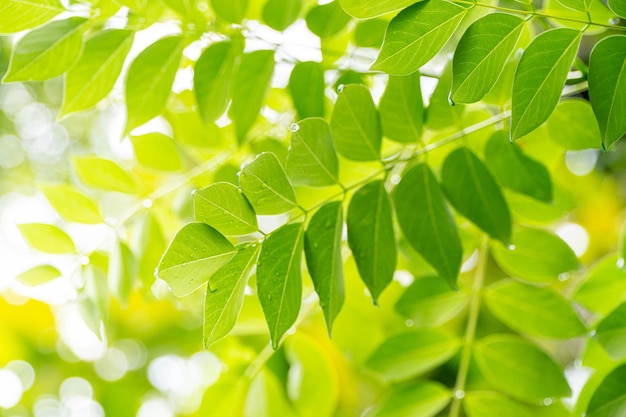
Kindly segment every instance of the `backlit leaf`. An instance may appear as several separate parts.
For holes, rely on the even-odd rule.
[[[152,213],[152,211],[148,211],[141,219],[138,226],[138,231],[133,247],[138,259],[138,276],[142,283],[144,289],[149,289],[155,281],[154,272],[160,261],[161,255],[165,250],[167,246],[163,232],[159,222]]]
[[[602,139],[597,121],[595,118],[592,107],[588,101],[580,98],[570,98],[561,100],[552,114],[547,121],[546,125],[548,129],[550,138],[567,150],[580,150],[592,148],[599,149],[602,145]]]
[[[468,392],[463,399],[463,407],[469,417],[531,417],[534,415],[528,407],[501,394],[489,391],[476,391],[472,392]]]
[[[211,0],[211,6],[215,11],[218,17],[230,23],[241,23],[246,13],[248,6],[249,0]]]
[[[39,265],[21,273],[15,278],[24,285],[29,286],[37,286],[48,282],[60,277],[61,273],[58,269],[50,265]]]
[[[268,0],[263,9],[263,20],[272,28],[278,31],[283,31],[293,23],[295,22],[299,15],[303,3],[299,0]]]
[[[610,255],[598,261],[595,265],[591,266],[585,275],[580,285],[573,295],[573,299],[587,309],[601,316],[605,316],[618,306],[622,301],[626,299],[626,271],[620,267],[619,261],[617,255]]]
[[[0,16],[3,16],[0,20],[0,34],[8,34],[18,32],[36,27],[48,21],[65,10],[59,0],[5,0],[0,5]]]
[[[595,337],[609,354],[616,359],[624,359],[626,356],[626,304],[621,304],[604,319],[599,324],[596,330]]]
[[[424,115],[424,109],[421,92],[419,72],[406,76],[390,76],[386,87],[380,101],[379,110],[383,133],[387,137],[392,140],[403,143],[413,143],[421,140]]]
[[[197,191],[193,193],[194,208],[195,221],[203,222],[213,227],[221,233],[227,236],[235,236],[248,234],[256,232],[258,228],[256,215],[247,199],[237,187],[229,183],[223,182],[219,182]]]
[[[383,42],[385,33],[388,23],[385,19],[371,19],[367,20],[358,21],[354,33],[354,41],[356,46],[370,48],[380,48]]]
[[[381,2],[376,0],[339,0],[339,3],[344,10],[349,14],[360,19],[366,19],[382,15],[402,9],[416,2],[413,0],[394,0]]]
[[[44,195],[48,201],[61,217],[66,221],[89,224],[97,224],[102,222],[103,218],[97,204],[92,200],[81,193],[74,187],[67,185],[44,185],[40,187]]]
[[[336,0],[326,4],[314,6],[307,14],[305,20],[310,31],[321,38],[327,38],[335,35],[342,31],[350,20],[350,16],[340,7],[339,2]]]
[[[126,193],[137,193],[137,186],[135,181],[127,172],[114,162],[110,160],[96,157],[87,157],[75,157],[73,161],[77,176],[85,185],[107,191],[116,191]]]
[[[436,415],[450,402],[450,393],[448,389],[439,383],[429,381],[427,382],[418,382],[395,389],[389,394],[368,413],[365,417],[432,417]]]
[[[622,364],[609,373],[604,379],[598,387],[591,398],[585,414],[588,417],[617,417],[623,415],[626,408],[626,365]]]
[[[171,138],[163,134],[154,132],[138,136],[130,136],[130,140],[138,163],[147,168],[168,172],[181,170],[183,167],[183,161],[177,147]]]
[[[68,234],[56,226],[48,224],[38,223],[29,223],[27,224],[19,224],[17,227],[29,246],[42,252],[53,254],[75,253],[76,249],[72,240]]]
[[[109,256],[108,273],[108,283],[110,293],[124,306],[126,306],[130,294],[134,285],[137,274],[137,265],[135,257],[129,247],[122,241],[117,239],[113,245]]]
[[[297,62],[290,75],[288,87],[297,112],[300,118],[317,117],[324,117],[324,111],[325,91],[324,71],[320,64],[312,61],[306,62]]]
[[[237,252],[231,243],[223,236],[213,228],[203,223],[189,223],[178,231],[163,256],[157,268],[157,276],[167,282],[170,286],[174,295],[179,296],[184,296],[196,290],[233,258]]]

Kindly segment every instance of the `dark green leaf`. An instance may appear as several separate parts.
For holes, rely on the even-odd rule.
[[[272,28],[278,31],[282,31],[284,30],[297,20],[302,7],[302,2],[299,0],[268,0],[263,9],[263,20]]]
[[[420,83],[420,73],[416,73],[406,76],[390,76],[386,87],[380,101],[379,110],[383,133],[387,137],[392,140],[403,143],[413,143],[421,140],[424,115],[424,109],[422,99]]]
[[[350,16],[344,12],[337,1],[333,1],[326,4],[314,6],[306,15],[306,24],[310,31],[321,38],[327,38],[335,35],[342,31],[350,20]]]
[[[433,417],[446,407],[450,400],[450,391],[438,382],[417,382],[410,385],[395,389],[369,412],[365,417]]]
[[[585,414],[588,417],[618,417],[623,416],[626,409],[626,365],[622,364],[607,375],[598,387],[591,398]]]
[[[444,162],[441,174],[443,187],[450,201],[456,210],[494,238],[499,240],[506,244],[510,241],[511,233],[511,218],[507,204],[497,184],[483,163],[468,148],[462,147],[450,153]]]
[[[567,150],[580,150],[592,148],[600,148],[602,145],[602,139],[598,124],[589,101],[579,98],[561,99],[555,110],[547,121],[546,125],[548,129],[550,138]]]
[[[61,273],[58,269],[53,266],[49,265],[39,265],[17,275],[16,279],[24,285],[29,286],[37,286],[46,283],[55,279],[61,277]]]
[[[248,199],[257,214],[262,215],[279,214],[288,211],[296,206],[296,200],[294,191],[286,176],[285,172],[274,154],[265,152],[257,156],[254,161],[243,167],[239,175],[239,180],[241,189]]]
[[[565,28],[558,28],[543,32],[532,41],[523,54],[516,72],[513,85],[512,102],[511,139],[517,139],[529,133],[546,121],[558,103],[567,75],[574,61],[582,35],[581,31]]]
[[[474,352],[475,357],[481,371],[489,383],[498,389],[516,398],[533,403],[540,403],[547,398],[551,399],[569,396],[571,392],[570,388],[559,365],[544,352],[531,343],[515,336],[493,335],[482,340],[475,345]]]
[[[367,161],[378,160],[380,156],[382,133],[378,114],[370,93],[366,87],[354,84],[344,86],[337,99],[331,120],[333,139],[338,152],[348,159],[359,161]]]
[[[157,276],[167,282],[176,296],[184,296],[196,290],[233,258],[237,251],[229,241],[213,228],[203,223],[189,223],[178,231],[163,256],[157,268]]]
[[[3,16],[0,20],[0,34],[7,34],[20,32],[24,30],[36,27],[48,21],[64,11],[64,8],[59,0],[41,0],[37,1],[23,0],[5,0],[0,5],[0,16]]]
[[[589,65],[589,98],[600,127],[604,147],[608,148],[626,133],[626,93],[626,36],[618,35],[605,38],[596,44],[591,53]]]
[[[301,262],[303,246],[303,223],[294,223],[283,226],[269,235],[264,241],[257,267],[257,285],[259,299],[269,327],[272,346],[276,349],[283,335],[295,323],[301,306],[302,286]]]
[[[407,75],[417,71],[440,51],[453,34],[466,13],[467,9],[447,1],[425,1],[413,5],[401,11],[389,24],[379,56],[372,66],[372,70],[383,71],[391,75]]]
[[[247,199],[237,187],[229,183],[223,182],[217,182],[203,189],[195,191],[193,195],[194,207],[194,216],[196,221],[205,223],[213,227],[221,233],[227,236],[235,236],[244,235],[256,232],[258,228],[257,221],[255,213]]]
[[[211,5],[215,11],[218,17],[230,23],[241,23],[246,13],[248,6],[249,0],[211,0]]]
[[[460,103],[471,103],[479,101],[492,89],[503,70],[506,62],[513,51],[520,37],[525,22],[519,17],[502,13],[491,13],[474,22],[463,35],[456,49],[453,61],[452,101]]]
[[[324,71],[320,64],[312,61],[306,62],[298,62],[294,67],[290,75],[288,87],[297,112],[300,118],[315,117],[324,117],[324,111],[325,91]]]
[[[445,202],[443,194],[438,183],[429,167],[424,162],[412,168],[404,174],[394,193],[394,202],[396,213],[400,227],[412,247],[418,252],[436,269],[440,276],[446,279],[452,286],[456,288],[456,280],[461,264],[462,250],[455,222]]]
[[[347,218],[348,242],[356,263],[360,275],[369,290],[375,304],[379,296],[392,280],[397,261],[397,253],[390,202],[382,180],[377,180],[367,184],[358,190],[353,196],[349,206]]]
[[[626,303],[619,306],[614,310],[603,320],[599,324],[596,330],[595,337],[609,354],[616,359],[624,359],[626,356]]]
[[[541,201],[548,202],[552,202],[552,184],[549,172],[545,166],[525,155],[516,143],[510,143],[507,132],[503,131],[497,131],[491,137],[487,143],[485,149],[485,160],[490,170],[501,184],[515,191],[529,196]]]
[[[26,224],[21,224],[17,225],[20,232],[30,247],[45,253],[56,254],[75,253],[76,249],[73,241],[68,234],[56,226],[50,224],[36,223],[30,223]]]
[[[495,392],[485,391],[480,392],[475,391],[473,392],[468,392],[463,399],[463,405],[468,417],[533,417],[530,408],[503,395]]]
[[[343,260],[341,255],[343,223],[343,214],[341,202],[330,202],[320,207],[311,219],[306,229],[304,245],[307,267],[320,300],[320,304],[323,310],[329,334],[332,330],[332,324],[339,313],[344,302]]]
[[[333,143],[331,131],[327,122],[321,118],[309,118],[299,122],[292,127],[291,142],[287,156],[286,167],[287,174],[294,185],[325,186],[336,184],[338,180],[338,172],[339,166]]]
[[[361,19],[367,19],[379,16],[402,9],[416,2],[413,0],[397,0],[383,1],[383,2],[376,0],[339,0],[340,5],[346,12],[355,17]]]
[[[613,12],[622,18],[626,18],[626,1],[624,0],[608,0],[608,5]]]
[[[235,325],[244,300],[244,293],[248,277],[257,259],[260,245],[254,244],[247,247],[241,248],[234,257],[211,278],[206,290],[204,320],[204,347],[208,348],[214,343],[227,335]]]

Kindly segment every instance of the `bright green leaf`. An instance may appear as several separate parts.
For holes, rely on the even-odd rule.
[[[618,306],[626,297],[626,271],[620,267],[620,262],[616,255],[611,255],[602,259],[590,268],[584,277],[581,284],[573,295],[573,299],[587,309],[602,316],[605,316]]]
[[[512,102],[511,139],[517,139],[529,133],[546,121],[558,103],[567,75],[574,61],[582,35],[581,31],[565,28],[558,28],[543,32],[532,41],[523,54],[517,69],[513,85]]]
[[[302,2],[299,0],[268,0],[263,9],[263,19],[266,24],[277,31],[283,31],[298,19],[302,6]]]
[[[624,359],[626,356],[626,303],[620,305],[614,310],[604,319],[600,322],[596,330],[595,337],[609,354],[616,359]]]
[[[81,269],[81,273],[84,284],[78,293],[78,304],[81,315],[85,323],[100,340],[103,340],[102,331],[102,324],[107,318],[109,314],[109,295],[107,287],[107,277],[101,269],[92,265],[87,265]]]
[[[366,362],[366,366],[382,376],[386,381],[396,381],[409,379],[429,371],[445,363],[458,351],[460,344],[458,339],[440,330],[432,329],[421,329],[414,331],[402,333],[388,338],[376,349]]]
[[[203,333],[205,348],[209,348],[212,344],[226,336],[236,324],[243,303],[245,289],[248,278],[257,259],[260,245],[254,244],[240,249],[234,257],[211,278],[206,291]]]
[[[0,16],[3,16],[0,20],[0,34],[9,34],[23,31],[24,30],[34,28],[48,21],[65,10],[59,0],[4,0],[0,5]]]
[[[386,20],[380,19],[372,19],[366,20],[358,21],[354,32],[354,41],[357,47],[375,48],[379,49],[383,42],[385,33],[388,23]]]
[[[227,236],[235,236],[244,235],[256,232],[258,228],[257,221],[255,213],[247,199],[237,187],[229,183],[223,182],[218,182],[193,193],[194,209],[195,221],[203,222],[213,227],[221,233]]]
[[[67,221],[88,224],[97,224],[102,222],[103,218],[97,205],[95,202],[78,191],[74,187],[67,185],[44,185],[40,187],[47,200],[62,218]]]
[[[70,236],[65,232],[59,228],[53,225],[40,223],[31,223],[27,224],[19,224],[17,227],[28,244],[31,248],[47,253],[54,254],[75,253],[76,249]]]
[[[75,170],[78,177],[85,185],[107,191],[116,191],[126,193],[137,193],[137,185],[134,179],[122,168],[114,162],[110,160],[96,157],[80,156],[82,157],[75,157],[73,161]]]
[[[557,236],[545,230],[526,228],[520,228],[513,233],[512,244],[508,247],[498,243],[492,244],[492,253],[499,266],[510,276],[531,282],[542,283],[555,282],[560,274],[564,274],[577,269],[580,265],[574,252],[566,243]]]
[[[585,11],[587,10],[592,0],[557,0],[560,4],[570,9],[584,12]]]
[[[317,187],[332,185],[338,183],[338,160],[335,151],[330,127],[324,119],[318,117],[305,119],[292,126],[291,140],[286,163],[286,171],[293,185],[304,185]]]
[[[259,299],[269,327],[272,346],[276,349],[285,332],[295,323],[301,306],[302,290],[302,279],[301,262],[303,247],[303,223],[288,224],[273,232],[265,239],[257,266],[257,286]]]
[[[604,147],[608,148],[626,133],[626,93],[626,36],[618,35],[605,38],[596,44],[591,53],[589,67],[589,98],[600,127]]]
[[[137,264],[134,255],[128,246],[122,241],[117,239],[112,248],[109,256],[108,273],[108,283],[110,292],[123,306],[127,306],[128,298],[133,288],[137,274]]]
[[[360,275],[369,290],[375,305],[379,296],[392,280],[397,262],[397,253],[390,201],[382,180],[376,180],[365,185],[354,194],[349,205],[347,219],[348,243],[353,255]]]
[[[171,138],[161,133],[150,133],[138,136],[130,136],[130,140],[138,163],[146,168],[168,172],[181,170],[183,167],[183,161],[177,147]]]
[[[464,146],[450,153],[444,162],[441,174],[443,187],[448,198],[456,210],[494,238],[499,240],[506,244],[510,241],[511,233],[511,218],[507,204],[497,184],[480,159]]]
[[[350,20],[350,16],[344,12],[336,0],[326,4],[314,6],[307,14],[305,20],[310,31],[321,38],[327,38],[336,35],[344,29]]]
[[[382,133],[378,114],[370,93],[366,87],[359,85],[346,85],[339,94],[334,109],[331,120],[331,126],[334,142],[338,152],[348,159],[359,161],[370,161],[379,159],[382,139]]]
[[[521,35],[525,22],[519,17],[502,13],[491,13],[477,20],[464,33],[455,51],[453,62],[452,101],[460,103],[471,103],[479,101],[492,89],[503,70],[506,62],[513,51]]]
[[[213,228],[203,223],[189,223],[178,231],[163,256],[157,268],[157,276],[167,282],[170,286],[174,295],[183,296],[195,291],[234,257],[237,251],[227,239]]]
[[[111,29],[98,33],[86,41],[82,54],[75,65],[67,73],[64,86],[64,96],[60,114],[64,115],[74,112],[88,109],[93,107],[111,91],[122,70],[127,55],[133,43],[134,32],[127,30],[115,30]]]
[[[167,248],[167,244],[160,225],[150,209],[140,220],[137,228],[138,230],[133,247],[138,259],[138,275],[141,280],[144,289],[149,290],[155,280],[154,272],[160,261],[161,255]]]
[[[417,382],[409,385],[394,389],[391,393],[373,408],[371,412],[367,413],[365,417],[432,417],[438,414],[450,401],[450,391],[440,383],[428,381],[429,382]]]
[[[489,383],[496,388],[518,399],[532,403],[540,403],[547,398],[552,399],[569,396],[571,392],[570,388],[559,365],[544,352],[531,343],[515,336],[503,335],[493,335],[481,340],[475,345],[474,352],[475,358],[481,371]]]
[[[211,5],[218,17],[230,23],[241,23],[246,13],[248,6],[249,0],[211,0]]]
[[[420,73],[416,73],[406,76],[390,76],[386,87],[380,101],[379,110],[383,134],[390,139],[402,143],[413,143],[421,140],[423,126],[424,110],[422,99],[420,83]]]
[[[401,230],[413,248],[423,256],[452,286],[456,288],[456,278],[460,269],[461,263],[462,250],[455,222],[445,202],[443,194],[439,185],[431,170],[424,162],[412,168],[404,174],[394,193],[394,200],[397,217]]]
[[[180,36],[169,36],[158,40],[149,46],[138,55],[129,67],[125,82],[125,93],[127,110],[126,133],[159,115],[163,110],[169,97],[175,76],[179,66],[184,45]]]
[[[205,122],[212,122],[219,118],[226,110],[231,97],[231,93],[233,85],[233,73],[238,69],[243,49],[243,42],[235,40],[213,43],[203,51],[195,65],[194,72],[194,89],[199,113]]]
[[[585,416],[588,417],[618,417],[624,415],[626,408],[626,365],[622,364],[616,368],[605,377],[594,393],[589,402]]]
[[[519,193],[527,195],[541,201],[548,202],[552,202],[552,184],[549,172],[546,167],[542,164],[525,155],[516,143],[510,143],[507,132],[503,131],[496,131],[488,141],[485,148],[485,160],[490,170],[501,184]]]
[[[239,175],[240,186],[243,192],[248,199],[257,214],[262,215],[280,214],[296,207],[296,200],[294,191],[286,176],[285,172],[275,155],[271,153],[263,152],[254,161],[244,166]]]
[[[324,71],[320,64],[312,61],[306,62],[297,62],[290,75],[288,87],[297,112],[300,118],[317,117],[324,117],[325,90]]]
[[[425,1],[413,5],[401,11],[389,24],[379,56],[372,66],[371,70],[383,71],[391,75],[407,75],[417,71],[437,54],[451,37],[468,10],[449,1]]]
[[[468,392],[463,399],[463,407],[469,417],[533,417],[534,415],[528,407],[505,396],[496,392],[484,391],[475,391],[473,392]]]
[[[602,145],[602,139],[599,128],[589,101],[579,98],[562,99],[546,123],[549,133],[549,137],[567,150],[580,150],[592,148],[600,148]]]
[[[485,298],[492,313],[509,327],[519,332],[530,336],[560,339],[567,339],[585,334],[586,329],[570,302],[560,295],[549,288],[539,287],[518,282],[511,279],[507,279],[492,284],[485,293]]]
[[[330,202],[320,207],[311,219],[306,229],[304,245],[307,267],[320,301],[326,322],[329,334],[332,330],[332,324],[342,308],[344,301],[343,259],[341,254],[343,222],[343,214],[341,202]]]
[[[626,1],[624,0],[608,0],[608,5],[613,12],[622,18],[626,18]]]
[[[232,94],[232,102],[228,113],[235,126],[238,142],[243,143],[248,132],[256,120],[263,105],[266,96],[269,91],[274,70],[274,51],[266,50],[258,50],[243,55],[238,71],[235,73],[234,84]]]
[[[2,82],[27,81],[41,81],[61,75],[71,67],[77,60],[81,51],[83,26],[88,20],[78,17],[71,17],[67,19],[54,21],[29,32],[17,42],[13,49],[8,70],[4,77]]]
[[[451,105],[449,96],[452,83],[452,66],[450,61],[442,71],[434,91],[430,97],[428,106],[426,110],[426,116],[425,120],[427,128],[432,130],[449,129],[451,128],[456,129],[463,123],[463,113],[466,106],[462,104]]]
[[[399,10],[411,5],[411,4],[415,3],[415,0],[397,0],[383,1],[383,2],[376,0],[339,0],[339,3],[344,10],[349,14],[360,19],[367,19],[379,16]]]
[[[17,275],[16,279],[24,285],[29,286],[37,286],[46,283],[55,279],[61,277],[61,272],[56,268],[50,265],[39,265]]]
[[[246,396],[244,404],[243,417],[294,417],[296,416],[285,395],[283,387],[277,377],[273,372],[265,370],[261,370],[254,378],[251,383]]]

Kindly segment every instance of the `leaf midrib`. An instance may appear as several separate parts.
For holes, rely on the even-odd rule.
[[[290,281],[292,268],[294,259],[300,242],[302,231],[302,227],[299,227],[295,241],[291,252],[289,257],[289,261],[287,267],[284,281],[279,302],[279,306],[276,318],[276,322],[274,326],[274,334],[276,338],[278,335],[278,329],[281,322],[280,318],[281,318],[287,286]],[[276,345],[278,344],[278,340],[275,340]]]

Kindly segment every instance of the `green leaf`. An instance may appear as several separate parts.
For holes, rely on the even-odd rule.
[[[531,417],[534,415],[529,408],[522,404],[498,393],[487,391],[475,391],[473,392],[468,392],[463,399],[463,407],[468,417]]]
[[[224,182],[218,182],[193,193],[194,209],[194,216],[196,221],[203,222],[213,227],[221,233],[227,236],[237,236],[244,235],[256,232],[258,229],[257,221],[255,213],[247,199],[237,187],[232,184]]]
[[[308,29],[320,38],[328,38],[336,35],[344,29],[350,20],[350,16],[348,14],[347,15],[336,0],[322,5],[317,5],[310,9],[305,18]]]
[[[411,5],[411,4],[415,3],[415,0],[392,0],[383,2],[376,0],[339,0],[339,3],[346,12],[352,16],[361,19],[367,19],[379,16],[399,10]]]
[[[293,209],[297,205],[294,191],[286,176],[285,172],[276,156],[272,153],[264,152],[257,156],[254,161],[244,166],[239,175],[239,180],[241,189],[248,199],[257,214],[262,215],[280,214]]]
[[[247,11],[249,0],[211,0],[211,5],[218,17],[230,23],[241,23]]]
[[[365,417],[432,417],[438,414],[441,410],[445,408],[450,401],[450,391],[440,383],[427,381],[429,382],[417,382],[409,385],[394,389],[390,394],[373,408],[371,412],[367,413]]]
[[[56,254],[75,253],[76,249],[70,236],[65,232],[59,228],[53,225],[40,223],[18,224],[16,225],[30,247],[45,253]]]
[[[540,337],[560,339],[567,339],[584,334],[586,329],[569,301],[549,288],[539,287],[518,282],[511,279],[507,279],[492,284],[485,293],[485,299],[490,310],[496,317],[508,326],[518,332],[534,337]]]
[[[383,71],[391,75],[407,75],[417,71],[437,54],[451,37],[468,10],[449,1],[425,1],[413,5],[403,10],[390,21],[379,56],[372,66],[371,70]]]
[[[169,36],[158,40],[149,46],[138,55],[129,67],[125,82],[125,93],[127,110],[126,133],[159,115],[163,110],[169,97],[173,83],[181,58],[183,46],[182,36]]]
[[[622,416],[626,408],[626,365],[622,364],[609,373],[603,380],[594,393],[589,402],[585,416],[588,417],[615,417]]]
[[[102,222],[103,218],[99,209],[95,202],[78,191],[74,187],[67,185],[43,185],[39,187],[48,201],[61,217],[67,221],[88,224],[97,224]]]
[[[556,281],[560,274],[565,274],[580,267],[580,265],[574,252],[566,243],[557,236],[545,230],[526,228],[520,228],[513,233],[512,246],[506,247],[497,243],[492,245],[492,253],[499,266],[510,276],[531,282],[540,283],[547,283]]]
[[[602,317],[608,314],[620,304],[626,297],[626,271],[619,266],[619,261],[617,255],[611,255],[602,259],[590,268],[583,279],[581,284],[574,293],[573,299],[587,309],[598,314]]]
[[[541,201],[552,202],[552,184],[549,172],[544,165],[525,155],[517,144],[509,141],[507,131],[496,131],[488,141],[485,148],[485,160],[490,170],[498,181],[506,187],[519,193],[527,195]]]
[[[366,362],[366,366],[378,373],[387,381],[396,381],[410,379],[436,368],[446,362],[458,351],[460,344],[458,339],[440,330],[434,329],[423,329],[414,331],[402,333],[388,338],[380,345],[376,349]]]
[[[67,19],[54,21],[34,30],[30,31],[16,43],[12,52],[8,70],[4,77],[2,82],[29,81],[41,81],[61,75],[69,69],[77,60],[81,51],[83,26],[87,22],[86,18],[72,17]]]
[[[103,340],[102,331],[102,324],[108,317],[110,304],[107,286],[107,277],[101,269],[92,265],[88,265],[81,269],[81,273],[84,284],[78,293],[78,304],[81,315],[85,323],[100,340]]]
[[[506,244],[510,241],[511,233],[511,218],[507,204],[497,184],[480,159],[464,146],[450,153],[444,162],[441,174],[443,187],[448,198],[456,210],[494,238]]]
[[[405,317],[413,321],[413,324],[418,327],[437,327],[447,322],[456,316],[466,307],[469,297],[465,291],[452,291],[449,285],[441,277],[435,276],[417,278],[404,292],[395,304],[395,310]]]
[[[619,306],[614,310],[604,319],[600,322],[596,330],[595,337],[604,348],[612,357],[620,360],[626,358],[626,303]]]
[[[268,0],[263,9],[263,19],[266,24],[277,31],[283,31],[298,19],[302,6],[302,2],[299,0]]]
[[[167,172],[178,171],[183,168],[183,161],[177,147],[171,138],[161,133],[148,133],[148,134],[137,136],[130,136],[130,140],[132,144],[135,156],[139,164],[146,168]]]
[[[46,283],[62,276],[61,272],[56,268],[50,265],[39,265],[17,275],[16,279],[24,285],[29,286],[37,286]]]
[[[622,115],[626,114],[626,36],[617,35],[605,38],[596,44],[591,53],[589,65],[589,98],[600,127],[604,147],[608,148],[626,133],[626,118]]]
[[[212,344],[226,336],[236,324],[243,302],[246,283],[258,256],[260,245],[254,244],[238,250],[237,254],[211,278],[206,290],[203,333],[205,350],[209,348]]]
[[[0,5],[0,15],[2,18],[0,21],[0,34],[8,34],[20,32],[24,30],[36,27],[48,21],[65,10],[59,0],[5,0]]]
[[[619,16],[623,18],[626,18],[626,1],[622,0],[608,0],[608,5],[613,12]]]
[[[317,117],[324,117],[325,90],[324,71],[320,64],[312,61],[306,62],[297,62],[290,75],[288,87],[297,112],[300,118]]]
[[[588,9],[590,4],[593,0],[557,0],[560,4],[570,9],[584,12]],[[554,7],[553,5],[550,6]]]
[[[343,261],[341,251],[342,246],[343,214],[341,202],[328,202],[318,209],[311,219],[306,229],[304,245],[307,267],[320,301],[326,322],[329,334],[332,330],[332,326],[343,305],[345,296],[343,270]]]
[[[160,224],[150,210],[141,218],[137,227],[138,231],[133,246],[138,259],[138,275],[141,280],[144,289],[149,290],[155,279],[154,272],[160,261],[161,255],[167,248],[166,242]]]
[[[503,70],[506,62],[512,53],[521,35],[525,22],[519,17],[502,13],[491,13],[477,20],[464,33],[455,51],[453,63],[452,101],[460,103],[473,103],[479,101],[492,89]]]
[[[112,89],[122,70],[126,57],[129,52],[134,40],[134,32],[129,30],[117,30],[111,29],[98,33],[87,40],[81,56],[73,67],[67,73],[64,86],[64,95],[60,113],[62,115],[91,108],[108,95]]]
[[[225,112],[231,97],[231,93],[233,86],[233,73],[238,69],[243,51],[243,42],[236,40],[213,43],[203,51],[195,65],[194,72],[194,89],[199,113],[205,122],[212,122],[216,120]]]
[[[75,171],[81,182],[88,186],[107,191],[115,191],[132,194],[137,192],[137,185],[134,179],[127,172],[114,162],[110,160],[96,157],[82,156],[73,158]]]
[[[363,186],[353,195],[348,209],[347,220],[348,243],[354,257],[360,276],[367,287],[375,304],[379,296],[392,280],[397,262],[397,253],[390,201],[382,180],[375,180]]]
[[[443,194],[437,181],[429,167],[424,163],[420,163],[404,173],[400,182],[397,186],[394,195],[394,202],[396,213],[401,230],[413,248],[423,256],[427,262],[433,266],[440,276],[447,280],[454,289],[456,285],[456,279],[461,265],[462,249],[455,222],[445,202]]]
[[[443,69],[441,74],[437,82],[435,89],[429,99],[429,103],[426,112],[426,116],[425,120],[427,129],[433,130],[448,129],[458,129],[463,123],[463,114],[465,107],[463,104],[451,105],[450,100],[450,91],[452,83],[452,62],[450,61]]]
[[[133,288],[137,274],[137,265],[136,260],[130,248],[122,241],[117,239],[112,248],[109,256],[108,273],[108,283],[110,293],[125,307],[127,304],[129,296]]]
[[[278,416],[285,417],[294,417],[296,416],[285,395],[283,386],[274,373],[270,371],[262,369],[254,378],[250,384],[244,403],[243,417],[274,417]]]
[[[295,323],[301,306],[302,290],[302,279],[301,262],[303,246],[303,223],[294,223],[285,225],[270,234],[264,241],[257,267],[257,282],[258,296],[269,327],[272,345],[275,350],[285,332]]]
[[[196,290],[233,258],[237,252],[233,246],[226,238],[213,228],[203,223],[189,223],[178,231],[163,256],[157,268],[157,276],[167,282],[170,286],[173,294],[180,297],[188,294]]]
[[[574,61],[582,35],[581,31],[565,28],[559,28],[546,31],[534,38],[523,54],[515,74],[513,86],[512,101],[511,139],[515,140],[529,133],[546,121],[558,103],[567,75]]]
[[[274,70],[274,51],[266,50],[258,50],[243,55],[239,68],[235,75],[232,97],[232,102],[229,111],[229,116],[234,123],[237,136],[239,143],[243,143],[248,132],[258,117],[266,96],[269,91]]]
[[[403,143],[412,143],[421,141],[424,118],[424,109],[421,92],[420,81],[420,73],[416,73],[406,76],[390,76],[386,87],[380,101],[379,110],[383,134],[388,138],[395,141]]]
[[[378,113],[369,91],[365,86],[353,84],[344,86],[337,99],[331,120],[331,127],[336,148],[339,153],[346,158],[357,161],[371,161],[380,159],[382,135]]]
[[[388,22],[383,19],[372,19],[366,20],[358,21],[354,32],[354,42],[356,46],[361,47],[379,49],[383,43],[384,37]]]
[[[602,139],[597,121],[595,118],[592,107],[588,101],[580,98],[562,99],[546,123],[550,138],[567,150],[582,150],[592,148],[600,148],[602,145]]]
[[[304,185],[316,187],[338,184],[338,172],[339,166],[333,143],[330,127],[324,119],[318,117],[305,119],[292,126],[291,141],[286,162],[286,170],[289,178],[294,185]]]
[[[572,392],[559,365],[544,352],[531,343],[515,336],[503,335],[493,335],[479,341],[474,347],[474,356],[481,371],[489,383],[494,387],[518,399],[532,403],[540,403],[547,398],[551,399],[569,396]]]

